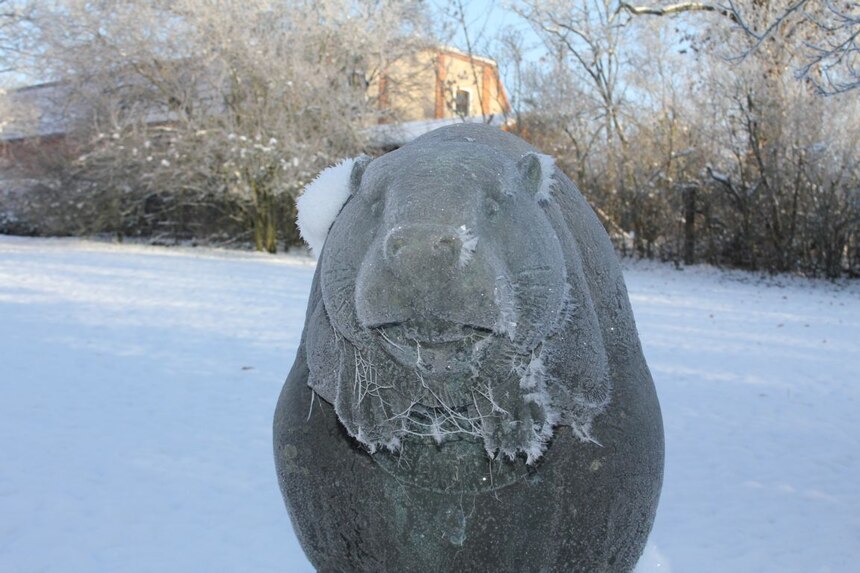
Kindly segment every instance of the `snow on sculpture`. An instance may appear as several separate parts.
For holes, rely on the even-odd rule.
[[[640,348],[621,273],[604,231],[578,191],[552,161],[513,136],[480,124],[442,128],[378,159],[357,158],[324,171],[299,200],[299,228],[319,258],[302,346],[276,412],[276,457],[285,498],[298,531],[319,529],[296,507],[321,494],[320,472],[335,469],[320,462],[329,455],[360,464],[344,487],[357,490],[374,481],[388,493],[406,487],[443,496],[424,508],[424,518],[449,523],[443,536],[463,553],[469,527],[461,497],[508,493],[521,502],[546,495],[535,484],[561,470],[570,474],[541,486],[549,491],[573,481],[602,477],[576,493],[577,507],[564,510],[580,539],[596,535],[582,530],[597,510],[594,527],[601,527],[600,511],[615,498],[625,501],[616,508],[637,509],[642,516],[636,524],[604,526],[600,544],[624,536],[609,570],[629,571],[642,549],[652,522],[662,474],[662,429],[656,396]],[[302,542],[317,567],[372,570],[387,552],[366,539],[394,527],[398,510],[380,501],[392,519],[375,520],[377,532],[349,541],[343,554]],[[591,571],[600,548],[543,555],[537,563],[572,564]],[[447,564],[452,548],[421,541],[406,544],[423,559]],[[346,496],[344,503],[361,515],[358,491],[325,494]],[[471,557],[487,566],[485,551],[475,549]],[[627,456],[602,462],[609,451]],[[397,570],[409,570],[408,562],[398,562]],[[628,488],[623,494],[612,494],[614,487]],[[293,401],[304,400],[302,415]]]
[[[350,195],[351,185],[350,176],[356,163],[362,164],[370,159],[364,157],[354,159],[347,159],[322,171],[305,189],[303,193],[296,202],[298,211],[297,224],[303,238],[309,246],[313,255],[317,258],[321,250],[330,227],[334,219]]]

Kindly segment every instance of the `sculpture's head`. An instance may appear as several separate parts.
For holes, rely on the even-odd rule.
[[[592,417],[601,410],[610,396],[605,353],[588,293],[580,269],[570,267],[570,234],[557,213],[553,193],[555,169],[551,158],[530,152],[514,160],[495,148],[470,142],[451,142],[431,148],[419,145],[408,146],[372,161],[361,157],[323,173],[299,201],[299,224],[312,246],[322,248],[318,278],[322,301],[309,319],[307,341],[311,388],[332,404],[349,433],[372,450],[381,446],[396,451],[408,435],[441,443],[452,438],[481,440],[491,457],[500,452],[512,458],[522,451],[530,463],[541,456],[556,424],[568,424],[586,438]],[[339,193],[342,200],[334,199],[334,221],[317,220],[322,195]]]

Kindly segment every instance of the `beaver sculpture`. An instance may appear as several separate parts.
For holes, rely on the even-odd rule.
[[[663,432],[660,408],[638,338],[621,271],[607,235],[581,194],[550,158],[511,134],[480,124],[463,124],[437,129],[377,159],[362,157],[325,170],[298,201],[300,231],[319,255],[301,345],[277,406],[274,425],[275,458],[280,486],[298,538],[311,563],[321,572],[532,571],[632,571],[651,530],[662,484]]]

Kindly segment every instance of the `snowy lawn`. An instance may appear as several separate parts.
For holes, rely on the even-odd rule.
[[[41,240],[0,237],[0,571],[21,572],[206,572],[311,571],[292,532],[276,483],[271,450],[271,416],[299,341],[313,268],[308,259],[211,250],[118,246],[73,240]],[[773,572],[857,572],[860,568],[860,287],[790,279],[762,281],[750,275],[695,268],[679,272],[667,266],[635,264],[625,272],[642,340],[663,407],[667,449],[665,486],[652,539],[670,562],[652,570],[678,573]]]

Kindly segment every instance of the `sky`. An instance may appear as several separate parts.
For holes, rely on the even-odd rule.
[[[507,27],[514,27],[523,33],[527,44],[534,45],[539,44],[539,39],[522,20],[506,7],[508,4],[507,0],[463,0],[463,6],[466,12],[466,18],[469,29],[470,38],[478,54],[492,57],[497,54],[490,53],[494,51],[493,40],[499,31]],[[45,81],[45,78],[36,77],[26,74],[11,73],[2,78],[4,85],[13,86],[31,85]],[[465,51],[467,46],[465,35],[461,28],[453,31],[451,42],[457,48]],[[454,3],[441,0],[433,0],[431,7],[436,12],[450,12]],[[501,74],[506,75],[505,62],[500,62]]]
[[[515,82],[513,67],[500,52],[496,39],[502,30],[513,29],[521,34],[526,49],[525,58],[526,62],[536,62],[542,53],[540,39],[526,22],[509,9],[509,0],[464,0],[463,4],[466,14],[466,21],[473,50],[476,54],[497,59],[502,82],[510,99]],[[466,36],[461,25],[449,31],[453,35],[450,41],[453,46],[467,52]],[[433,4],[435,11],[452,13],[452,2],[446,2],[442,0],[436,0]]]
[[[509,3],[503,0],[473,0],[464,2],[464,6],[466,13],[466,22],[469,28],[470,38],[478,51],[482,51],[488,48],[493,51],[492,45],[496,36],[504,29],[514,29],[523,35],[525,45],[530,48],[534,55],[540,46],[541,41],[528,24],[508,7]],[[453,42],[455,46],[465,50],[465,37],[460,28],[455,34]],[[437,2],[437,5],[444,4],[444,2]]]

